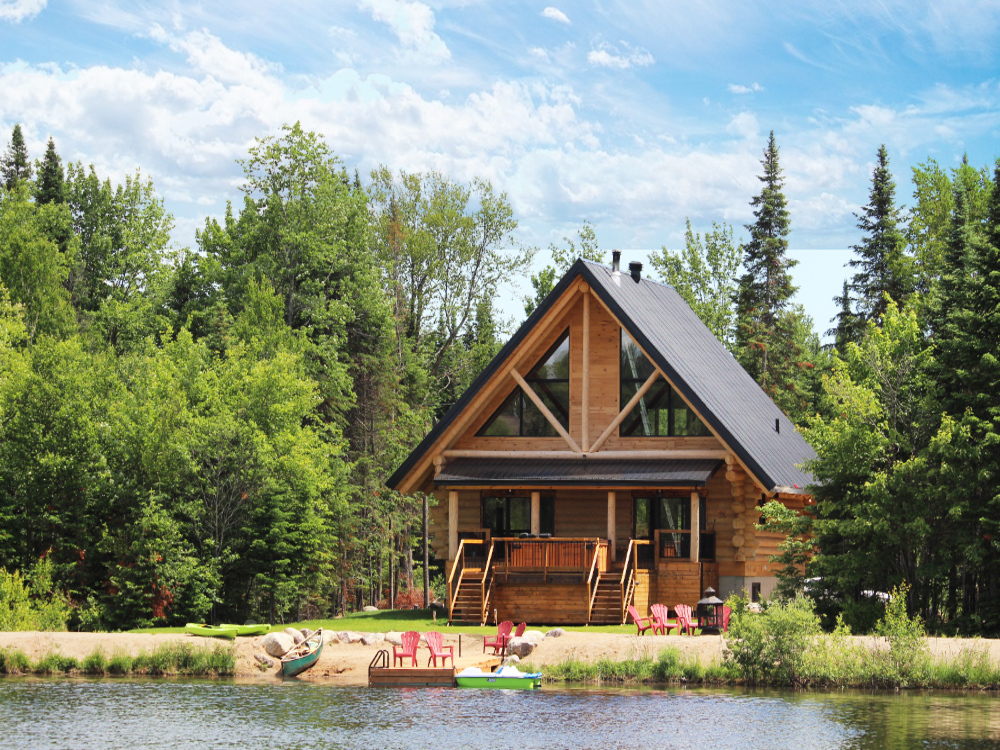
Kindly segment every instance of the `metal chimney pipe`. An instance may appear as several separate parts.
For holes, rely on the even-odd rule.
[[[631,261],[629,264],[629,271],[631,276],[633,280],[638,283],[641,278],[642,263],[637,261]]]
[[[620,268],[621,250],[612,250],[612,269],[614,273],[620,273]]]

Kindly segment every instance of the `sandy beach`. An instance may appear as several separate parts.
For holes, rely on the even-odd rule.
[[[526,661],[540,669],[572,659],[590,663],[601,659],[626,660],[648,657],[655,658],[662,649],[673,646],[687,656],[697,656],[702,664],[716,663],[722,659],[725,645],[721,636],[663,636],[568,632],[559,637],[550,637],[541,642]],[[217,643],[224,645],[230,643],[186,634],[0,632],[0,648],[18,649],[35,661],[53,652],[81,660],[100,648],[107,657],[119,652],[134,655],[169,642],[193,643],[210,648]],[[358,643],[350,644],[334,641],[327,644],[317,665],[298,678],[304,681],[354,686],[367,684],[368,665],[380,649],[392,650],[391,644],[365,645]],[[281,679],[277,676],[278,664],[263,668],[253,655],[266,656],[259,637],[235,639],[237,655],[236,679],[265,682]],[[445,633],[444,644],[454,646],[456,668],[460,669],[470,666],[490,667],[498,663],[498,659],[482,652],[482,636]],[[932,656],[941,658],[957,656],[964,648],[987,649],[993,662],[1000,663],[1000,640],[941,638],[927,638]],[[427,663],[429,653],[422,643],[417,657],[421,666]]]

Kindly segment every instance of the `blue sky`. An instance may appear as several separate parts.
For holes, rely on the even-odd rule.
[[[50,134],[64,160],[84,160],[115,180],[141,166],[177,218],[176,241],[187,246],[206,216],[220,216],[228,199],[239,199],[240,159],[254,140],[296,120],[324,137],[348,167],[366,173],[380,164],[409,171],[439,170],[459,180],[486,177],[509,196],[520,223],[519,241],[542,248],[535,267],[548,262],[546,248],[591,221],[602,248],[622,248],[624,260],[644,259],[652,249],[681,247],[686,218],[702,233],[715,221],[731,223],[743,238],[768,133],[774,129],[786,178],[799,297],[822,332],[828,325],[857,233],[854,214],[866,201],[877,146],[887,144],[901,204],[911,201],[910,168],[931,157],[951,168],[966,154],[976,167],[991,165],[1000,152],[1000,0],[845,0],[654,2],[650,0],[580,3],[372,0],[290,0],[284,3],[85,0],[0,0],[0,126],[5,143],[15,121],[22,124],[32,156],[40,157]],[[526,293],[523,279],[501,294],[510,300]]]

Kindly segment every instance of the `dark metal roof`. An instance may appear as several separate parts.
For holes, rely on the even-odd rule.
[[[813,477],[798,466],[816,456],[814,450],[796,430],[793,424],[704,324],[674,288],[645,278],[636,283],[627,273],[615,275],[609,267],[580,260],[583,275],[620,321],[682,394],[718,433],[762,483],[769,489],[805,487],[813,482]]]
[[[664,486],[703,487],[723,462],[715,459],[677,460],[573,459],[561,459],[457,458],[448,464],[433,480],[437,486],[464,485],[515,485],[520,486],[583,485]]]
[[[665,374],[764,486],[773,491],[791,487],[806,488],[814,479],[798,466],[816,454],[788,419],[672,287],[644,278],[635,283],[628,273],[614,274],[609,267],[581,260],[576,262],[491,362],[388,480],[387,485],[395,488],[436,441],[577,277],[582,277]]]

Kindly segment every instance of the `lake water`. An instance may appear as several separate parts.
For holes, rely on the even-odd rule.
[[[544,688],[539,692],[444,689],[377,689],[328,687],[290,681],[270,685],[210,681],[0,678],[0,747],[15,749],[248,748],[316,749],[471,748],[572,748],[690,750],[695,747],[797,750],[945,748],[959,750],[1000,747],[1000,698],[989,695],[934,693],[901,694],[752,692],[731,690],[627,690]]]

